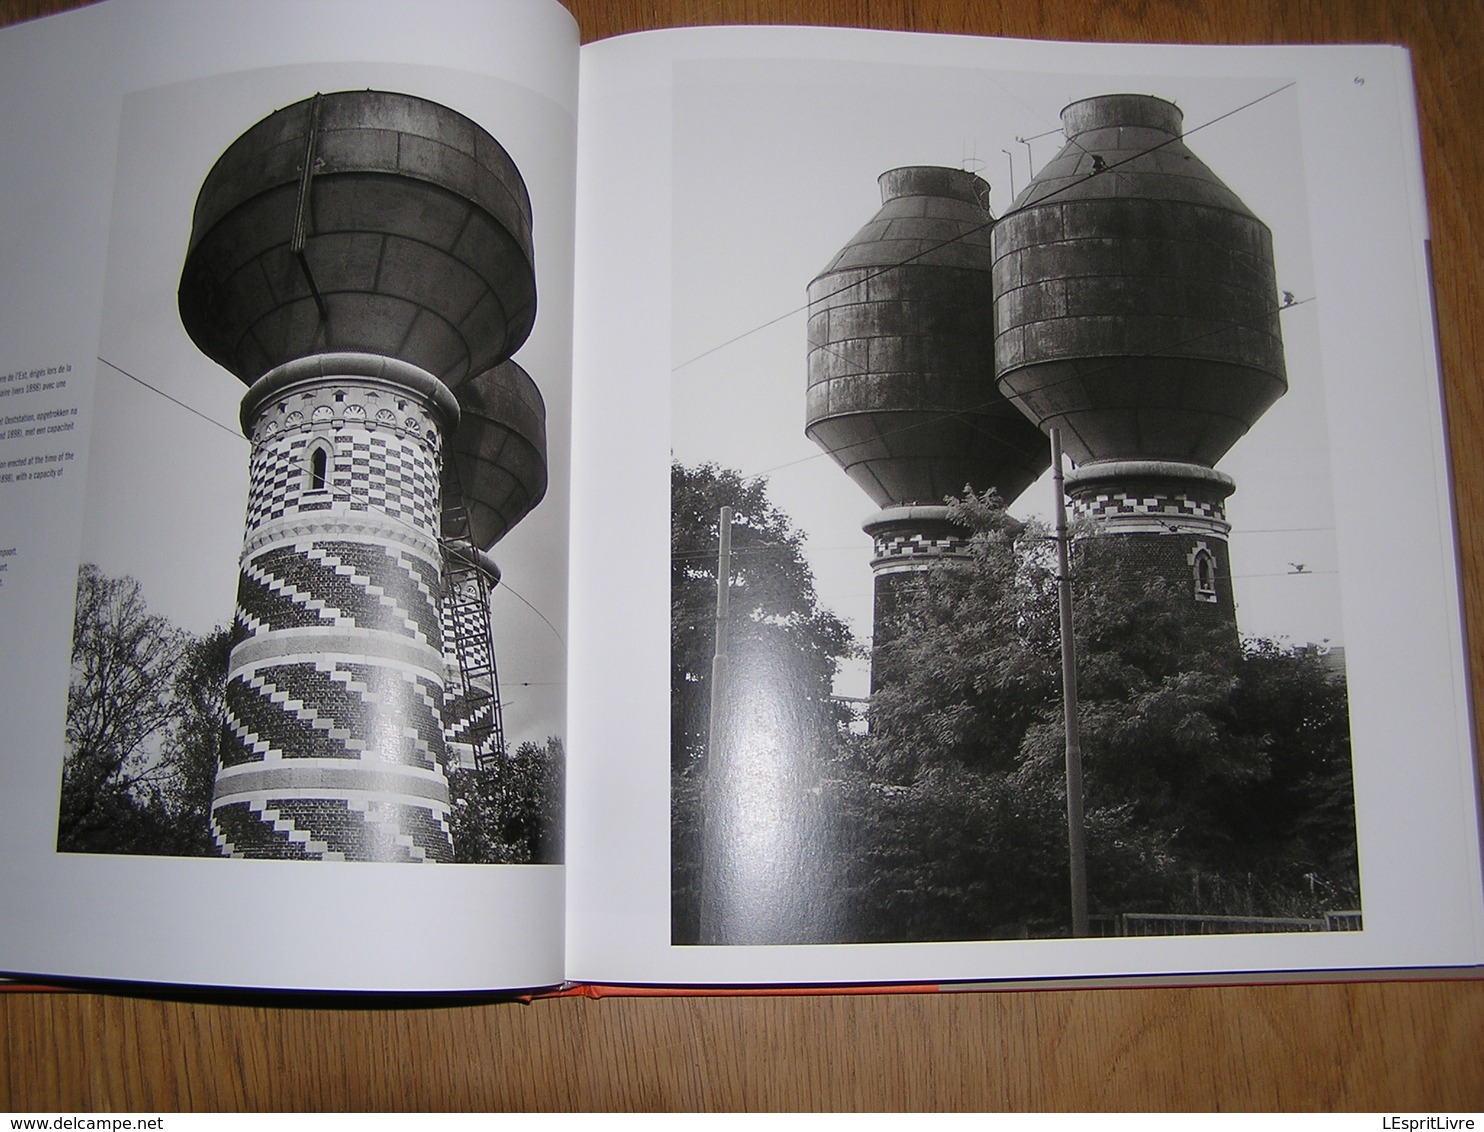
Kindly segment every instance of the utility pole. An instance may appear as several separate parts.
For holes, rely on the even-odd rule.
[[[719,511],[719,542],[714,630],[714,648],[711,675],[711,689],[707,754],[708,768],[714,766],[721,721],[720,717],[727,666],[732,508],[724,505]]]
[[[1078,719],[1075,646],[1073,630],[1069,543],[1059,427],[1049,428],[1056,508],[1055,522],[1058,562],[1058,602],[1059,606],[1065,731],[1065,750],[1070,887],[1073,937],[1086,937],[1089,933],[1087,903],[1086,854],[1083,803],[1082,765]]]
[[[724,505],[719,512],[719,539],[714,626],[714,645],[711,675],[701,837],[702,853],[699,940],[703,945],[721,943],[718,903],[720,852],[717,844],[724,832],[718,811],[724,770],[721,739],[727,680],[732,508]]]

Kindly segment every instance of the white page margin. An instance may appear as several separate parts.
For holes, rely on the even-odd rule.
[[[574,577],[574,745],[584,751],[568,782],[573,826],[569,883],[569,978],[640,983],[929,981],[1175,972],[1447,966],[1484,959],[1477,820],[1452,526],[1427,291],[1421,286],[1424,225],[1406,54],[1391,48],[1232,48],[1108,47],[797,29],[709,29],[644,35],[584,48],[582,177],[580,182],[579,341],[576,450],[602,456],[602,474],[579,471],[574,556],[604,569]],[[1325,369],[1329,379],[1336,506],[1340,528],[1366,931],[1294,936],[741,948],[677,948],[669,946],[668,714],[668,499],[661,473],[669,447],[669,283],[669,73],[678,60],[750,58],[837,59],[1010,69],[1167,74],[1298,75]],[[1338,393],[1351,375],[1363,375],[1362,397]],[[1379,340],[1356,334],[1365,325],[1396,328]],[[1395,757],[1399,748],[1426,752],[1419,761]],[[1367,115],[1353,109],[1363,88]]]
[[[43,516],[11,495],[0,510],[0,542],[24,536],[33,561],[7,581],[0,631],[7,642],[29,641],[0,655],[0,685],[7,689],[0,736],[0,964],[14,973],[277,989],[480,990],[550,985],[561,979],[562,866],[398,866],[206,861],[55,853],[56,803],[83,476],[78,474]],[[129,91],[241,70],[315,63],[412,64],[504,76],[575,114],[576,27],[557,3],[521,2],[497,6],[454,0],[439,10],[343,0],[318,4],[143,1],[105,5],[5,31],[0,45],[0,115],[15,180],[4,180],[7,209],[19,184],[38,202],[0,248],[8,285],[3,298],[7,356],[0,368],[66,359],[90,372],[97,342],[119,100]],[[571,337],[560,270],[541,302],[558,357],[564,359]],[[572,153],[558,148],[555,161],[571,165]],[[568,226],[560,207],[547,222]],[[565,237],[553,242],[571,262]]]

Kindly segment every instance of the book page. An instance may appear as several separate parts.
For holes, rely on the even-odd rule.
[[[569,978],[610,983],[825,983],[984,980],[1439,967],[1481,961],[1478,828],[1445,453],[1426,269],[1426,223],[1407,58],[1398,49],[1109,47],[804,29],[722,29],[650,34],[584,47],[579,219],[573,691],[575,764],[570,785]],[[1045,424],[1066,433],[1079,531],[1112,534],[1113,581],[1079,562],[1084,734],[1087,923],[1079,925],[1069,887],[1053,533],[1057,502]],[[1153,635],[1168,597],[1219,639],[1191,662],[1168,663]],[[995,376],[1025,370],[1053,392],[1011,389],[1041,421],[994,415]],[[1129,267],[1144,237],[1184,246],[1156,286]],[[901,270],[919,262],[969,270],[980,245],[985,295]],[[1076,373],[1055,360],[1075,314],[1104,338]],[[1211,339],[1261,325],[1269,337],[1229,370]],[[1280,720],[1280,705],[1303,687],[1311,708]],[[943,372],[977,392],[946,404]],[[1009,505],[1009,521],[981,495],[992,485]],[[1217,277],[1227,298],[1189,297]]]
[[[28,975],[287,989],[468,990],[550,985],[561,980],[563,880],[559,789],[565,725],[566,574],[576,27],[558,4],[272,4],[118,3],[7,30],[0,40],[6,226],[0,506],[0,669],[6,689],[0,732],[0,970]],[[225,207],[206,182],[218,159],[253,148],[247,132],[276,113],[293,139],[244,163],[287,164],[289,183]],[[471,578],[466,648],[439,573],[450,544],[495,567]],[[437,482],[461,459],[470,530],[450,532]],[[533,275],[539,298],[499,314],[488,310]],[[243,398],[270,367],[289,394]],[[514,366],[479,371],[518,346]],[[497,688],[503,731],[490,730]]]

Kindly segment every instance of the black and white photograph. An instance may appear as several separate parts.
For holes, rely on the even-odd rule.
[[[1361,931],[1363,919],[1327,402],[1296,85],[1291,79],[1047,74],[833,62],[731,60],[676,65],[673,140],[671,471],[671,941],[678,945],[770,945]]]
[[[242,72],[136,92],[122,103],[92,428],[57,832],[59,852],[335,861],[550,864],[562,861],[570,370],[570,165],[557,145],[571,130],[551,102],[494,78],[408,66],[332,64]]]
[[[0,847],[10,968],[207,985],[319,988],[854,986],[1265,976],[1474,962],[1478,857],[1452,528],[1405,57],[1393,49],[1165,49],[822,29],[704,29],[591,43],[547,0],[356,25],[339,3],[262,20],[224,7],[156,44],[142,0],[17,39],[0,87],[48,91],[6,134],[21,161],[7,274],[36,281],[4,300],[20,333],[9,368],[0,612],[12,650]],[[64,82],[62,58],[94,60],[94,82]]]

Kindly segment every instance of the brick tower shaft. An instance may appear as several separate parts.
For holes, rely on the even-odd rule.
[[[212,826],[220,849],[228,855],[330,860],[443,861],[452,857],[442,712],[445,676],[440,623],[439,462],[442,437],[457,421],[457,403],[440,381],[411,364],[367,354],[314,355],[276,368],[254,383],[243,402],[243,427],[253,444],[249,500],[227,690],[228,716],[212,808]]]
[[[1165,579],[1178,595],[1189,599],[1194,616],[1229,633],[1233,650],[1238,639],[1228,540],[1230,529],[1225,512],[1225,500],[1235,489],[1230,477],[1213,469],[1170,461],[1140,461],[1130,460],[1084,465],[1067,474],[1066,485],[1074,516],[1092,519],[1099,538],[1116,538],[1126,561],[1131,559],[1145,577]],[[1085,559],[1096,554],[1096,538],[1081,540],[1078,553]]]

